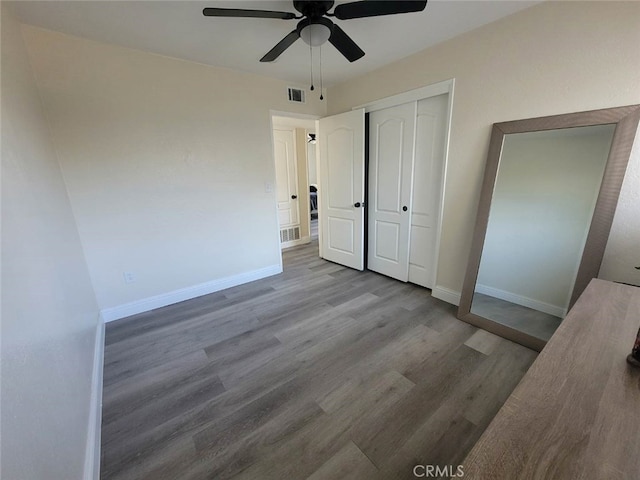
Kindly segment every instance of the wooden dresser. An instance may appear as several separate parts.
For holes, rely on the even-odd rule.
[[[520,479],[587,480],[640,480],[640,370],[627,364],[626,357],[630,352],[640,324],[640,288],[594,279],[589,285],[467,457],[463,463],[465,479],[510,480]]]

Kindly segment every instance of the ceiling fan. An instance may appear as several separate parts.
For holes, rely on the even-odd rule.
[[[336,7],[333,12],[329,13],[335,1],[315,1],[293,0],[293,7],[302,14],[298,17],[295,13],[264,10],[232,9],[226,8],[206,8],[202,11],[205,16],[222,17],[267,18],[271,19],[300,20],[296,28],[285,37],[260,59],[261,62],[271,62],[275,60],[300,37],[310,46],[317,46],[329,41],[348,61],[353,62],[364,56],[365,52],[337,25],[327,17],[333,17],[342,20],[406,13],[417,12],[424,10],[428,0],[419,1],[415,0],[403,1],[364,0],[341,4]]]

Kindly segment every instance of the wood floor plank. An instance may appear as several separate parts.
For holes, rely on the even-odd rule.
[[[111,406],[110,410],[116,415],[120,415],[120,411],[119,404],[128,402],[130,398],[134,398],[139,396],[139,392],[157,384],[166,382],[175,377],[180,377],[191,374],[190,372],[209,363],[206,353],[202,350],[197,350],[179,358],[175,361],[171,362],[167,362],[133,375],[128,375],[118,382],[112,382],[108,389],[107,387],[103,394],[103,402]],[[109,418],[104,416],[109,412],[105,411],[103,415],[103,421]]]
[[[433,298],[428,290],[368,271],[360,272],[317,258],[317,242],[284,251],[282,274],[107,324],[103,398],[102,479],[198,480],[203,479],[375,479],[412,478],[410,470],[417,461],[455,462],[465,455],[536,356],[534,352],[502,339],[496,339],[455,318],[455,307]]]
[[[107,437],[116,437],[120,435],[111,434],[111,430],[120,431],[123,435],[125,431],[134,432],[138,430],[162,423],[173,415],[179,415],[186,410],[201,403],[203,399],[209,400],[224,392],[225,388],[218,376],[214,365],[208,364],[186,374],[164,378],[146,386],[135,390],[111,403],[112,407],[103,417],[103,428]]]
[[[161,444],[154,448],[153,456],[139,458],[131,457],[127,446],[115,444],[109,447],[110,456],[123,458],[122,462],[112,461],[103,457],[101,468],[101,478],[116,478],[124,480],[139,480],[143,479],[166,480],[172,480],[181,479],[182,474],[195,457],[195,448],[190,438],[186,437],[180,437],[174,441]]]
[[[530,350],[524,350],[518,345],[501,338],[501,343],[497,346],[494,354],[483,359],[465,380],[456,384],[446,397],[446,401],[439,404],[426,415],[423,422],[415,430],[396,453],[383,458],[383,463],[379,466],[383,478],[394,479],[414,478],[411,470],[416,465],[456,465],[462,457],[462,452],[470,449],[518,382],[519,376],[511,374],[513,370],[525,371],[537,354]],[[466,427],[466,434],[458,436],[455,432],[462,422]],[[449,452],[440,444],[450,438],[454,440],[449,444]],[[447,463],[442,464],[442,459],[446,459]]]
[[[317,470],[306,479],[309,480],[342,480],[346,479],[353,480],[367,480],[377,477],[379,471],[358,448],[353,442],[349,442],[333,457],[326,462]]]
[[[381,413],[392,407],[410,390],[411,385],[395,371],[377,378],[375,387],[362,390],[357,402],[344,403],[333,413],[320,417],[292,435],[275,444],[269,455],[242,472],[238,478],[246,480],[256,478],[272,479],[291,478],[305,478],[313,473],[332,457],[351,440],[354,427],[359,423],[374,424]]]
[[[496,347],[500,342],[501,338],[489,332],[482,330],[478,330],[475,334],[470,337],[465,343],[465,345],[487,355],[491,354]]]
[[[339,334],[344,327],[345,319],[351,312],[359,310],[368,305],[379,300],[379,297],[365,292],[355,298],[336,304],[332,304],[333,308],[328,312],[322,312],[318,315],[312,315],[305,319],[298,322],[294,325],[280,330],[276,335],[279,340],[284,343],[291,346],[320,338],[328,338],[336,334]]]
[[[475,368],[480,360],[479,353],[462,345],[447,355],[447,364],[449,368],[438,368],[434,365],[433,371],[424,379],[392,408],[382,413],[374,424],[360,424],[355,428],[354,441],[373,463],[378,466],[383,465],[387,458],[395,454],[414,433],[430,414],[442,403],[447,401],[448,397],[458,384],[466,382],[470,372]]]
[[[222,449],[236,441],[247,432],[258,428],[287,409],[288,404],[300,396],[301,386],[296,378],[279,386],[217,422],[213,422],[208,426],[192,436],[197,451],[207,450],[215,452]]]
[[[326,413],[333,413],[345,408],[350,408],[354,405],[358,405],[364,395],[381,395],[388,391],[387,399],[391,397],[398,399],[402,397],[416,385],[414,384],[396,371],[392,370],[383,375],[371,376],[365,378],[347,379],[336,388],[332,390],[326,395],[318,399],[318,404]]]
[[[271,457],[273,446],[294,435],[310,423],[316,421],[325,416],[321,408],[314,402],[305,401],[301,400],[290,404],[284,412],[268,421],[260,427],[252,430],[220,451],[208,449],[201,450],[194,457],[189,459],[188,469],[182,466],[177,467],[171,464],[165,465],[163,470],[172,469],[180,474],[180,478],[191,479],[209,478],[219,480],[234,478],[262,459]]]

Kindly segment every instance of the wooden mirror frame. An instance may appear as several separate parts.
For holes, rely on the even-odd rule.
[[[493,125],[472,244],[457,317],[468,323],[538,351],[542,350],[547,341],[470,312],[486,234],[490,210],[497,174],[506,134],[522,133],[600,125],[615,124],[615,129],[596,204],[568,308],[571,308],[590,281],[598,275],[606,246],[628,162],[640,119],[640,105],[626,106],[498,123]]]

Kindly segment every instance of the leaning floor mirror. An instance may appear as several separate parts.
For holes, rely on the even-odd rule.
[[[472,245],[458,313],[460,319],[538,351],[542,349],[591,279],[598,275],[640,116],[640,105],[628,106],[499,123],[493,126]]]

